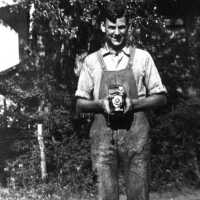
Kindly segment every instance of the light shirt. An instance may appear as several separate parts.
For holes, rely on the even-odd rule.
[[[165,87],[162,83],[160,76],[153,60],[150,54],[146,51],[136,48],[132,68],[131,67],[136,83],[138,95],[138,98],[143,98],[149,95],[161,93],[165,93],[167,92]],[[96,51],[86,57],[84,61],[83,66],[81,71],[75,96],[84,98],[89,99],[99,99],[99,91],[103,69],[98,59]],[[103,59],[108,71],[116,71],[124,69],[127,65],[129,61],[130,55],[130,47],[125,47],[117,54],[112,53],[106,46],[100,49]]]

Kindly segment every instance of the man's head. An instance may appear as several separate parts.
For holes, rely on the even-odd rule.
[[[115,22],[117,18],[125,17],[128,23],[128,21],[127,8],[126,10],[127,5],[126,0],[112,0],[109,2],[105,3],[103,7],[101,8],[103,9],[102,12],[102,19],[105,23],[106,19],[108,19],[113,22]]]
[[[119,49],[125,45],[126,41],[127,32],[128,26],[128,19],[126,13],[126,5],[122,2],[120,0],[118,1],[113,1],[109,2],[105,9],[103,13],[104,13],[103,18],[104,16],[103,21],[101,25],[101,29],[106,35],[107,42],[109,46],[115,50]]]

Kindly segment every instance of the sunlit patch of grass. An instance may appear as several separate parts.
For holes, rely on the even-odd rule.
[[[60,185],[49,183],[51,184],[41,184],[36,187],[38,188],[26,189],[20,189],[16,190],[8,188],[4,189],[5,188],[0,188],[0,200],[93,200],[95,199],[94,194],[82,191],[83,192],[72,192],[72,190],[68,187],[67,186],[63,187],[59,186]],[[150,200],[189,200],[200,199],[200,190],[191,189],[187,188],[183,188],[180,192],[180,190],[169,191],[159,192],[154,192],[150,193]],[[126,200],[126,198],[124,195],[120,195],[120,200]]]

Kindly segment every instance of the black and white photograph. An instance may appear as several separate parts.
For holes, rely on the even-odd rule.
[[[0,0],[0,200],[200,200],[200,45],[200,0],[167,0],[163,1],[155,0]]]

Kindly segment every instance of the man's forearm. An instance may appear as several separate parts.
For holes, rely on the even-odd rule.
[[[147,97],[143,99],[132,99],[132,103],[133,109],[135,112],[143,110],[145,110],[158,107],[166,104],[167,100],[166,95],[164,94],[157,94],[155,95],[154,95]]]
[[[90,100],[79,98],[77,100],[76,107],[76,111],[79,113],[99,113],[103,112],[102,101],[100,100]]]
[[[131,110],[135,112],[150,109],[161,106],[166,104],[166,95],[164,94],[157,94],[145,98],[143,99],[132,99],[128,101],[126,105],[129,108],[126,110]],[[109,105],[108,104],[108,99],[107,102],[104,98],[104,100],[89,100],[81,98],[78,98],[77,101],[76,105],[76,109],[77,113],[101,113],[105,112],[110,113]]]

